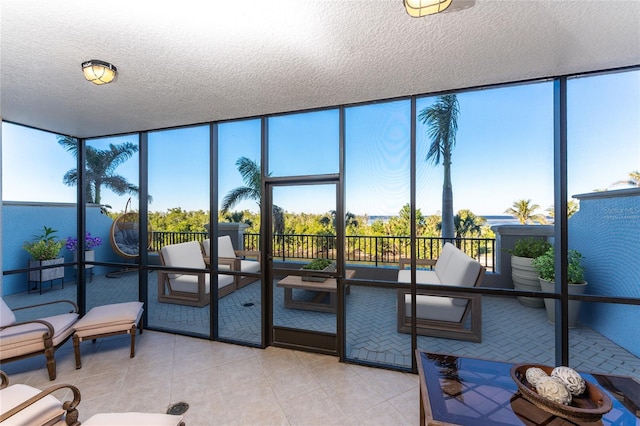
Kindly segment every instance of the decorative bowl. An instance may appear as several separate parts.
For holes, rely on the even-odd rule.
[[[599,388],[585,379],[586,388],[585,392],[578,396],[574,396],[570,405],[565,405],[554,402],[543,397],[536,392],[535,388],[527,380],[525,375],[528,368],[536,367],[541,369],[550,376],[555,367],[536,364],[519,364],[512,367],[510,371],[511,377],[515,382],[522,396],[532,404],[550,413],[569,420],[581,422],[592,422],[600,420],[602,416],[612,409],[612,400]]]

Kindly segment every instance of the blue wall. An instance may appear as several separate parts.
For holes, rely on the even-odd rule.
[[[22,247],[24,242],[31,241],[34,235],[40,235],[45,225],[54,229],[58,230],[57,235],[60,239],[76,236],[76,205],[67,203],[38,203],[4,202],[2,206],[2,249],[3,271],[22,269],[27,267],[30,256]],[[96,261],[103,261],[112,262],[123,261],[112,250],[109,241],[109,232],[112,221],[109,217],[101,213],[98,205],[87,205],[87,231],[102,238],[103,244],[95,249],[95,255]],[[2,282],[2,294],[7,295],[27,291],[27,277],[26,273],[12,275],[4,275]],[[65,282],[75,281],[75,269],[71,266],[65,268]],[[65,262],[73,262],[73,253],[63,247],[60,255],[65,257]],[[108,272],[107,267],[94,267],[94,273],[101,274]]]
[[[569,239],[569,248],[579,250],[584,255],[585,278],[588,283],[587,294],[640,298],[640,188],[585,194],[574,196],[580,200],[580,210],[569,221],[568,227]],[[640,357],[640,306],[583,302],[580,317],[581,321],[635,355]]]

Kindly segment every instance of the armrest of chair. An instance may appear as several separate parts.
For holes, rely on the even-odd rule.
[[[9,382],[8,376],[4,372],[0,370],[0,376],[1,380],[0,385],[0,390],[3,389],[8,386]]]
[[[234,250],[236,254],[236,256],[243,258],[250,257],[255,257],[258,262],[262,261],[261,260],[261,252],[258,250]]]
[[[432,267],[436,264],[437,260],[433,259],[416,259],[416,266],[428,266]],[[406,266],[410,266],[411,264],[411,259],[409,258],[400,258],[399,261],[399,269],[401,270],[405,269]]]
[[[79,425],[77,406],[79,405],[81,398],[80,392],[78,388],[69,384],[60,384],[51,386],[4,413],[0,417],[0,423],[4,422],[4,421],[54,392],[67,388],[72,391],[73,399],[62,403],[62,408],[66,411],[65,418],[66,425]],[[6,375],[2,373],[3,377],[2,378],[3,385],[5,384],[5,379]],[[8,377],[6,383],[8,386]]]
[[[47,329],[42,338],[46,341],[48,339],[52,339],[55,334],[55,331],[52,325],[48,322],[41,319],[36,319],[34,320],[30,320],[26,321],[18,322],[5,326],[0,327],[0,331],[14,327],[20,326],[28,324],[38,323],[44,325]]]
[[[38,307],[60,303],[66,303],[70,304],[73,308],[73,310],[69,312],[72,313],[78,313],[79,309],[76,303],[70,300],[69,300],[63,299],[65,300],[61,300],[48,302],[32,305],[25,306],[16,308],[12,308],[13,311],[22,310],[30,308]]]
[[[240,271],[241,269],[241,263],[240,265],[241,259],[238,257],[234,258],[220,257],[218,259],[218,264],[225,265],[229,266],[232,271]]]

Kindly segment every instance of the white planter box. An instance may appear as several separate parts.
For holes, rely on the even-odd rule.
[[[31,271],[29,274],[29,281],[34,282],[44,282],[64,278],[64,267],[53,268],[40,270],[36,271]],[[60,257],[60,258],[48,260],[41,261],[31,260],[29,262],[29,268],[33,268],[64,263],[64,258]]]

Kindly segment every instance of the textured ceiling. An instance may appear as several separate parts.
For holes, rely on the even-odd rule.
[[[276,0],[255,2],[217,1],[115,1],[100,3],[72,0],[59,1],[3,0],[1,4],[0,112],[5,120],[83,138],[359,102],[564,74],[613,68],[640,64],[640,1],[477,0],[472,8],[423,18],[411,18],[404,10],[401,0],[385,1]],[[79,64],[92,58],[112,62],[120,71],[114,83],[98,87],[84,80]]]

